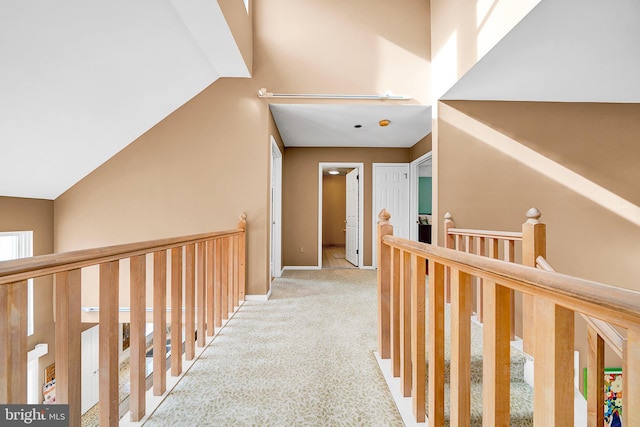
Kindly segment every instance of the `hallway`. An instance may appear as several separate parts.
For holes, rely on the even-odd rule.
[[[322,269],[353,269],[358,268],[352,264],[345,259],[345,245],[323,245],[322,262]]]
[[[402,422],[373,354],[376,347],[376,271],[326,269],[321,271],[288,271],[273,283],[273,295],[268,302],[249,301],[245,303],[182,380],[145,424],[149,426],[263,425],[276,426],[307,425],[352,425],[401,426]]]

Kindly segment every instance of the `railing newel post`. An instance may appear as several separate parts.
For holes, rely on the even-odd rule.
[[[383,243],[384,236],[393,235],[393,227],[389,221],[391,216],[387,210],[383,208],[378,215],[379,220],[377,224],[377,258],[378,270],[377,274],[378,282],[378,348],[379,354],[382,359],[390,359],[390,330],[391,326],[390,309],[390,294],[391,288],[390,284],[391,280],[390,269],[390,254],[391,250],[389,246]]]
[[[546,225],[540,220],[541,216],[541,212],[536,208],[532,208],[527,211],[527,219],[522,226],[522,265],[536,268],[536,260],[538,256],[546,257]],[[534,351],[537,347],[535,343],[535,329],[536,321],[534,307],[534,297],[523,293],[522,300],[522,329],[523,348],[524,352],[535,357]]]
[[[238,298],[241,303],[245,300],[246,288],[246,245],[247,223],[247,217],[245,213],[241,213],[238,227],[242,232],[240,236],[239,257],[239,276],[238,280],[239,292]]]

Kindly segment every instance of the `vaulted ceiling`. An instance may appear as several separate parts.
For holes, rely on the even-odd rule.
[[[2,165],[0,172],[0,195],[54,199],[138,137],[220,77],[249,77],[249,73],[217,1],[142,0],[130,1],[96,0],[90,2],[79,0],[5,0],[0,3],[0,143]]]

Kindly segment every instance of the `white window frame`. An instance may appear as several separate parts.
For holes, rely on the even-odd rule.
[[[0,232],[0,239],[8,237],[14,237],[11,247],[0,247],[0,261],[8,260],[31,257],[33,256],[33,231],[12,231],[8,232]],[[28,337],[34,334],[34,310],[33,303],[34,299],[33,294],[33,279],[28,279],[28,318],[27,322],[28,332]]]

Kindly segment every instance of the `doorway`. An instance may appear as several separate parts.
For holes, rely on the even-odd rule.
[[[319,163],[319,188],[318,233],[318,268],[360,268],[363,264],[363,204],[363,185],[362,172],[364,165],[360,163]]]
[[[281,277],[282,271],[282,251],[281,247],[282,231],[281,216],[282,218],[282,154],[273,136],[271,136],[271,215],[270,246],[270,263],[271,277],[276,278]]]
[[[432,179],[433,175],[432,152],[429,152],[410,163],[411,189],[411,205],[410,210],[411,220],[410,239],[432,244],[432,237],[435,244],[435,235],[431,235],[433,223],[433,186]]]

